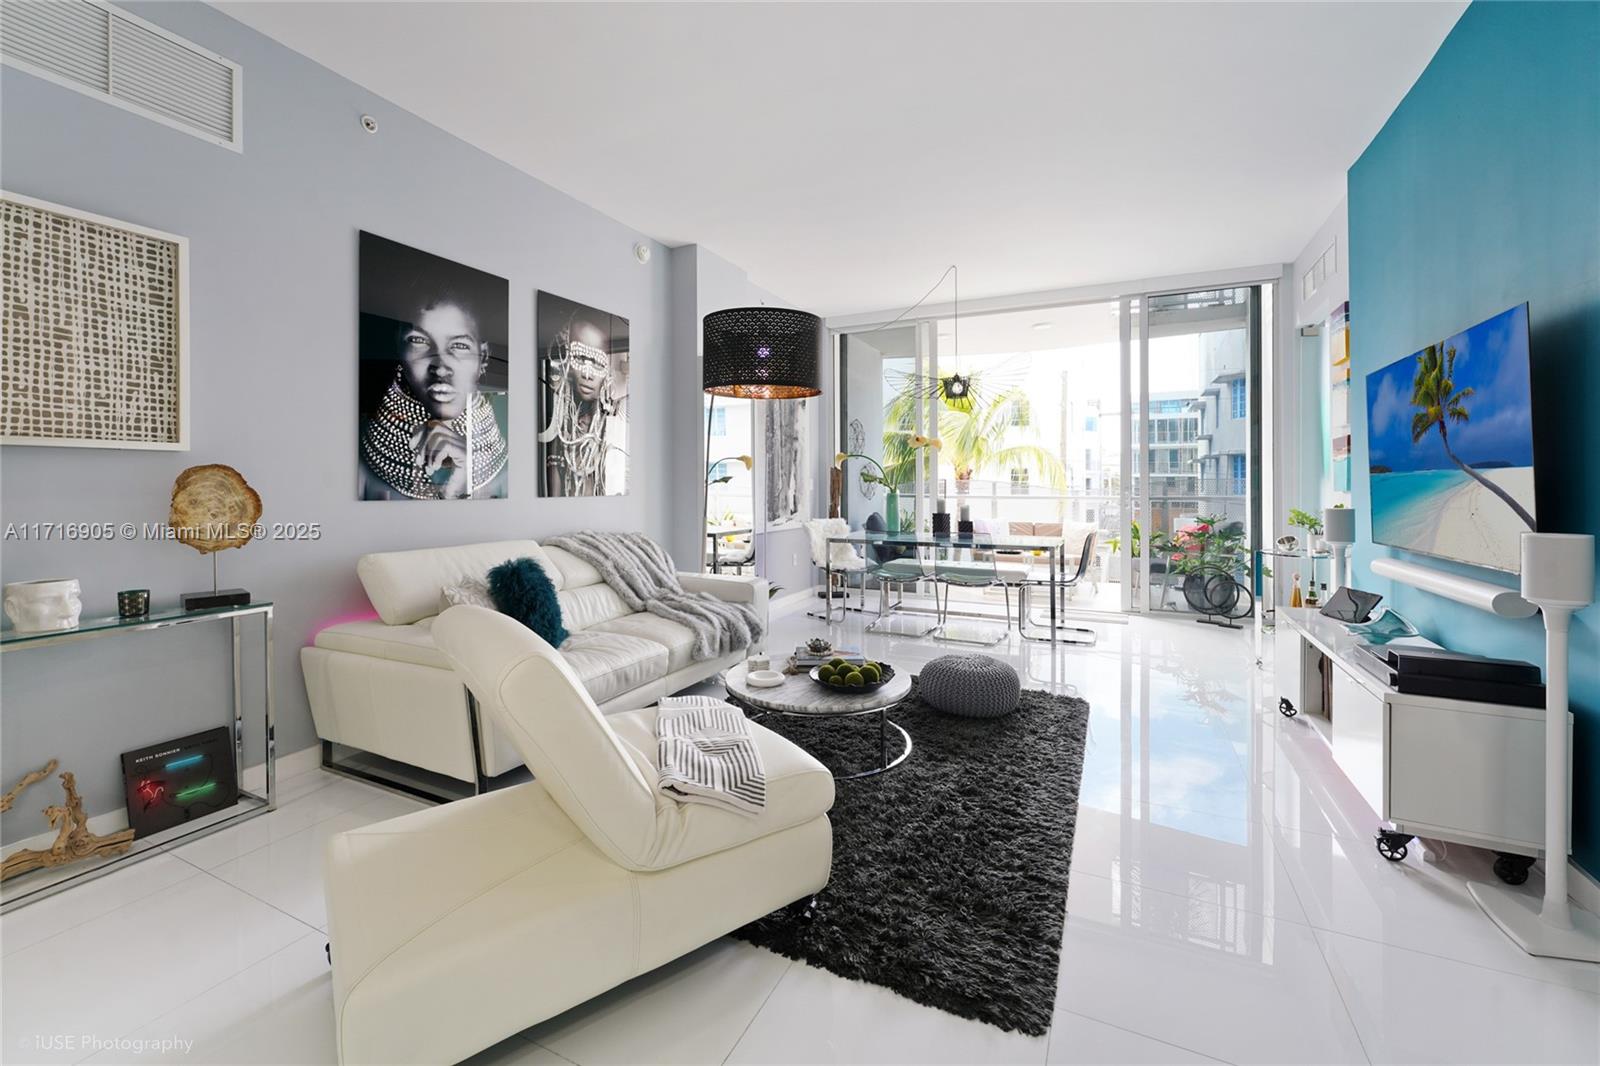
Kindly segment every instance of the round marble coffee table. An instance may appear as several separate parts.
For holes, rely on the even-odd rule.
[[[762,712],[801,718],[848,718],[877,714],[879,729],[879,762],[877,766],[857,773],[834,775],[836,780],[850,780],[880,774],[901,764],[911,754],[913,743],[906,730],[886,717],[888,712],[906,699],[911,690],[911,678],[908,672],[899,672],[884,686],[872,692],[858,693],[826,689],[803,674],[788,675],[782,686],[766,688],[752,686],[746,681],[747,667],[742,662],[725,673],[725,685],[729,695],[741,703]],[[888,740],[890,728],[904,741],[903,749],[891,759]]]

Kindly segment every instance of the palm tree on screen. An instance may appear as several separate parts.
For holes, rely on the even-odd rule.
[[[1507,504],[1531,530],[1536,528],[1533,517],[1506,491],[1456,455],[1449,442],[1449,424],[1470,422],[1470,414],[1466,404],[1476,392],[1471,386],[1457,390],[1453,380],[1456,349],[1452,346],[1442,352],[1441,345],[1428,345],[1418,357],[1418,366],[1413,380],[1411,403],[1415,409],[1411,425],[1412,443],[1420,443],[1432,429],[1437,428],[1446,455],[1463,471]]]

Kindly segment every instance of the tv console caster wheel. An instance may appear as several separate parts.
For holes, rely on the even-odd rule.
[[[1281,697],[1279,702],[1278,709],[1281,714],[1288,718],[1292,718],[1298,714],[1297,708],[1285,697]]]
[[[1497,853],[1493,866],[1493,870],[1498,878],[1508,885],[1520,885],[1527,882],[1529,871],[1535,860],[1531,857],[1506,853]]]
[[[1407,845],[1413,839],[1411,835],[1401,833],[1385,831],[1379,831],[1376,835],[1376,846],[1380,855],[1390,862],[1400,862],[1407,856]]]

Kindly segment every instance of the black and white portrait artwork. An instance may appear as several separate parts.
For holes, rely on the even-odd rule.
[[[765,529],[769,531],[796,526],[810,515],[810,487],[807,438],[808,414],[807,399],[763,401],[756,406],[762,416],[762,489]]]
[[[542,291],[537,294],[536,325],[540,401],[539,428],[540,495],[550,497],[626,495],[628,465],[629,321],[624,318]]]
[[[363,231],[359,236],[358,498],[364,500],[443,500],[501,498],[508,496],[509,464],[507,425],[509,286],[507,280]]]

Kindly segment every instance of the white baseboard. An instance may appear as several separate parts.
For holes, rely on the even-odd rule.
[[[279,782],[317,768],[321,765],[321,743],[293,752],[279,755],[276,760],[276,776]],[[259,791],[265,788],[265,763],[259,763],[245,768],[240,778],[240,787],[254,791]]]
[[[789,613],[820,597],[820,586],[813,585],[773,598],[769,603],[769,616],[777,616]]]
[[[276,775],[280,785],[284,780],[318,768],[321,763],[321,742],[313,746],[280,756],[276,759]],[[89,816],[87,825],[90,831],[98,835],[112,834],[128,828],[126,809],[121,807]],[[0,859],[22,849],[50,847],[58,834],[53,828],[0,847]],[[38,782],[18,798],[10,813],[24,812],[23,804],[33,792],[54,790],[54,794],[39,804],[41,810],[44,805],[59,802],[61,798],[61,787],[56,774],[48,780]],[[240,787],[258,793],[265,788],[265,763],[247,766],[240,776]],[[41,813],[38,821],[45,822]]]

